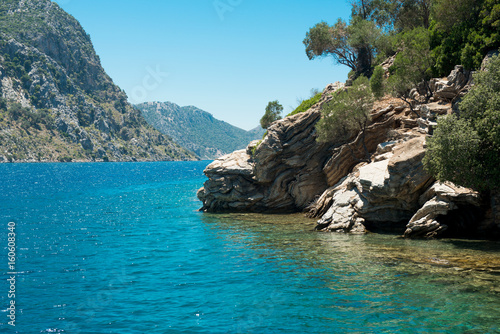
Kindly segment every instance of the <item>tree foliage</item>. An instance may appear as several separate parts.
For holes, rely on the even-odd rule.
[[[365,20],[359,17],[354,17],[349,25],[340,18],[333,26],[329,26],[326,22],[321,22],[312,27],[306,34],[306,38],[302,41],[306,48],[306,53],[309,59],[314,59],[318,57],[332,56],[337,63],[350,67],[357,75],[369,75],[371,70],[371,64],[375,50],[374,45],[379,33],[374,22]]]
[[[347,140],[355,132],[364,131],[370,120],[370,112],[372,108],[374,100],[369,85],[369,80],[365,77],[360,77],[354,81],[353,86],[345,90],[336,91],[333,98],[322,110],[322,117],[316,126],[318,134],[318,141],[325,142],[335,139],[340,141]]]
[[[384,77],[385,73],[384,69],[380,66],[376,66],[378,67],[375,67],[371,78],[370,79],[370,86],[371,90],[375,97],[376,98],[381,98],[384,94]]]
[[[389,79],[389,86],[394,95],[402,99],[407,102],[412,110],[416,101],[411,97],[411,90],[423,83],[426,95],[431,93],[426,80],[430,78],[433,62],[431,57],[429,43],[429,34],[427,30],[423,28],[417,28],[399,35],[397,43],[397,48],[399,51],[395,59],[394,64],[391,69],[392,73]]]
[[[434,133],[433,137],[428,140],[428,147],[424,161],[427,170],[440,181],[452,181],[461,185],[472,185],[474,182],[474,175],[481,166],[477,164],[476,157],[476,153],[479,149],[480,143],[479,135],[470,122],[464,119],[457,118],[456,115],[451,115],[438,119],[438,125]]]
[[[431,7],[431,0],[357,0],[352,2],[352,16],[361,16],[366,20],[372,21],[376,23],[378,27],[387,32],[393,30],[400,32],[406,30],[410,30],[417,27],[423,27],[427,28],[429,25],[429,19]]]
[[[281,114],[283,110],[283,106],[276,100],[274,101],[270,101],[266,107],[264,116],[261,118],[260,122],[261,126],[263,129],[267,129],[271,124],[277,120],[281,119]]]
[[[348,24],[340,18],[332,27],[323,21],[309,30],[304,41],[309,59],[326,56],[332,56],[338,64],[346,65],[352,69],[356,77],[360,75],[370,76],[375,59],[379,62],[398,51],[390,42],[416,30],[426,30],[430,37],[428,49],[431,53],[433,76],[447,76],[456,64],[462,64],[466,69],[477,70],[487,51],[500,48],[500,3],[496,0],[352,0],[351,18]]]
[[[439,120],[434,136],[428,140],[428,149],[424,162],[427,169],[440,180],[448,180],[463,186],[474,188],[478,190],[500,189],[500,57],[496,56],[489,63],[486,71],[474,75],[475,84],[459,105],[460,114],[446,117]]]
[[[434,71],[436,76],[443,76],[448,74],[456,64],[463,64],[465,68],[473,70],[478,69],[484,56],[489,50],[500,48],[500,3],[496,0],[433,0],[431,28],[430,26],[432,55],[435,61]]]

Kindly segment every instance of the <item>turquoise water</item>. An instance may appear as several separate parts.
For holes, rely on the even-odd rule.
[[[0,333],[335,333],[500,333],[500,244],[492,242],[451,240],[441,241],[408,241],[389,235],[352,236],[312,232],[315,223],[299,215],[205,214],[196,211],[202,204],[196,200],[196,190],[204,183],[203,169],[209,162],[165,162],[153,163],[57,164],[0,164],[0,266],[3,277],[0,286]],[[7,237],[9,221],[16,223],[16,327],[8,325],[9,286]]]

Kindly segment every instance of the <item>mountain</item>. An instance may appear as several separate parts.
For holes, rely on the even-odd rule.
[[[259,127],[249,131],[244,130],[217,119],[207,112],[193,106],[180,107],[179,105],[169,102],[147,102],[135,106],[143,113],[147,122],[164,134],[169,136],[174,139],[177,143],[193,151],[203,159],[214,159],[229,153],[246,147],[250,141],[257,139],[261,139],[265,131]]]
[[[140,112],[127,102],[127,96],[106,74],[94,49],[89,35],[84,31],[79,22],[50,0],[1,0],[0,8],[0,161],[139,161],[188,160],[197,159],[194,154],[181,147],[149,125]]]

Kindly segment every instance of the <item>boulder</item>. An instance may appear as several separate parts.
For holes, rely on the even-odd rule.
[[[251,157],[247,154],[246,150],[239,150],[215,160],[205,169],[205,173],[209,179],[198,192],[198,198],[204,203],[203,210],[212,212],[227,211],[242,211],[246,210],[253,211],[257,211],[262,210],[261,205],[257,206],[258,202],[262,200],[263,196],[258,186],[252,182],[253,176],[253,166],[251,162]]]
[[[450,182],[442,183],[436,182],[421,196],[420,201],[424,205],[413,215],[408,224],[403,236],[411,238],[420,237],[431,238],[441,236],[446,232],[453,235],[458,235],[467,230],[470,224],[476,225],[475,216],[470,214],[476,210],[480,210],[481,204],[481,200],[478,193],[470,189],[457,186]],[[453,211],[461,211],[460,217],[454,217],[451,225],[446,223],[445,217]]]
[[[429,85],[434,96],[440,99],[446,100],[450,101],[456,98],[465,90],[469,87],[471,82],[472,78],[471,72],[464,69],[462,65],[457,65],[447,78],[435,78],[430,80]]]
[[[310,216],[321,216],[318,225],[319,229],[349,232],[351,228],[355,228],[356,232],[361,231],[359,225],[371,225],[384,224],[388,222],[399,223],[409,220],[418,208],[418,200],[427,187],[432,181],[432,177],[425,172],[421,161],[425,152],[424,148],[425,136],[418,137],[396,143],[392,142],[379,146],[372,163],[357,166],[355,170],[333,187],[328,189],[309,209]]]

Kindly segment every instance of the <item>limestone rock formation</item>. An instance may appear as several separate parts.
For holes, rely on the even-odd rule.
[[[451,211],[458,210],[462,217],[461,222],[459,217],[455,217],[453,224],[467,224],[467,221],[463,219],[464,215],[469,214],[481,206],[481,201],[478,193],[469,189],[457,186],[448,182],[444,184],[436,182],[422,195],[419,202],[424,204],[422,206],[409,221],[407,228],[404,234],[405,237],[413,237],[424,236],[428,238],[442,235],[449,227],[447,224],[439,221],[439,217],[448,215]],[[462,230],[467,228],[465,226],[461,226]],[[479,217],[472,217],[473,220]]]
[[[331,85],[323,93],[322,100],[307,112],[295,115],[276,122],[269,128],[268,134],[262,142],[252,142],[246,150],[239,151],[215,161],[204,170],[208,179],[198,195],[203,202],[203,210],[212,212],[227,211],[251,211],[264,212],[305,211],[308,216],[318,218],[317,230],[356,233],[363,233],[380,229],[390,229],[409,238],[428,238],[448,236],[500,235],[498,204],[500,196],[493,194],[489,200],[492,204],[485,207],[485,200],[474,191],[448,183],[439,183],[424,170],[422,160],[425,154],[427,138],[432,135],[438,117],[452,113],[457,101],[468,90],[471,83],[470,74],[458,65],[446,79],[435,79],[431,82],[435,97],[428,103],[423,103],[415,109],[419,112],[414,114],[402,104],[395,106],[395,100],[378,101],[371,113],[372,122],[365,132],[364,137],[369,156],[368,160],[363,145],[361,133],[353,134],[348,140],[340,141],[335,139],[328,143],[316,142],[315,124],[319,120],[321,106],[329,101],[332,91],[345,88]],[[485,223],[481,223],[484,210],[487,219]]]
[[[398,142],[381,143],[373,158],[373,162],[360,165],[337,185],[327,190],[309,209],[309,216],[320,218],[317,229],[329,231],[357,233],[363,233],[369,229],[386,228],[388,224],[397,227],[406,224],[404,236],[409,238],[422,237],[430,238],[442,236],[446,231],[450,235],[459,236],[478,228],[479,214],[482,203],[478,193],[466,188],[456,186],[451,183],[441,184],[428,175],[423,168],[421,160],[425,151],[425,137],[417,130],[410,136]]]
[[[318,216],[319,212],[325,212],[324,203],[328,203],[330,207],[318,222],[320,229],[339,230],[338,221],[344,222],[340,229],[348,232],[352,226],[356,226],[355,222],[380,223],[394,223],[407,222],[418,208],[418,199],[432,179],[423,169],[421,160],[425,152],[424,147],[425,138],[421,135],[412,134],[415,138],[404,140],[398,143],[391,142],[381,144],[374,158],[374,162],[358,166],[355,172],[348,175],[340,184],[329,190],[326,196],[331,196],[332,199],[320,198],[316,204],[311,207],[311,216]],[[347,219],[349,224],[345,225]]]
[[[468,71],[464,70],[463,66],[457,65],[447,78],[441,79],[430,79],[430,87],[433,92],[435,96],[441,99],[451,100],[455,98],[459,95],[460,91],[468,85],[472,79],[472,74]]]
[[[204,203],[203,210],[214,212],[231,210],[265,212],[292,212],[303,209],[317,194],[323,191],[326,184],[326,180],[321,168],[327,158],[329,145],[317,143],[314,126],[320,117],[320,113],[314,109],[309,112],[295,115],[276,122],[268,129],[268,135],[256,148],[254,157],[250,149],[238,151],[216,160],[206,168],[205,173],[209,179],[205,184],[204,190],[199,193],[199,197]]]
[[[318,196],[326,189],[336,183],[356,165],[365,154],[363,146],[359,135],[355,134],[345,142],[332,141],[327,143],[317,142],[315,126],[321,115],[320,111],[321,105],[329,101],[332,92],[344,87],[332,84],[325,89],[321,102],[314,106],[307,112],[297,114],[275,122],[269,127],[267,135],[261,143],[252,142],[246,151],[238,151],[216,160],[205,169],[208,179],[198,195],[203,202],[203,210],[211,212],[228,211],[277,212],[293,212],[302,211]],[[365,142],[369,151],[374,151],[379,142],[385,141],[388,132],[394,128],[396,124],[393,108],[387,108],[382,113],[380,109],[372,111],[376,116],[373,124],[368,127],[365,137]]]

